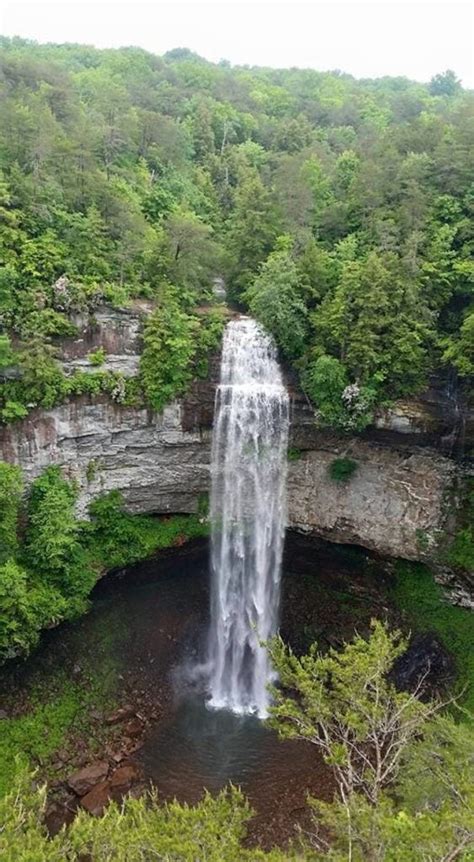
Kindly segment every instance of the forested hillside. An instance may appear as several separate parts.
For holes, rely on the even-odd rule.
[[[3,421],[14,421],[36,405],[51,406],[73,393],[104,391],[125,404],[146,401],[159,408],[204,368],[206,353],[218,344],[222,321],[217,309],[207,310],[214,276],[225,277],[229,299],[250,310],[275,334],[283,354],[298,367],[306,391],[318,407],[322,421],[337,427],[360,429],[371,421],[373,405],[420,390],[431,370],[450,363],[464,377],[474,370],[473,257],[474,229],[474,100],[450,72],[438,75],[427,86],[400,78],[358,81],[346,74],[293,69],[235,68],[224,62],[214,65],[182,48],[158,57],[136,48],[102,51],[81,45],[43,46],[17,39],[2,39],[0,72],[1,232],[0,309],[4,335],[0,335],[0,368],[4,367],[0,405]],[[139,296],[155,301],[156,307],[146,327],[140,376],[127,382],[111,372],[63,374],[55,359],[55,337],[75,332],[68,315],[74,310],[92,310],[104,301],[120,306]]]

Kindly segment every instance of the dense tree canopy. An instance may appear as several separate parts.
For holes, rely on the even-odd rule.
[[[196,322],[185,325],[185,317],[211,296],[212,277],[225,275],[230,298],[249,308],[273,331],[287,357],[296,362],[324,419],[342,427],[354,426],[340,392],[329,410],[314,367],[324,355],[340,363],[348,385],[371,391],[370,404],[414,392],[424,385],[429,371],[443,364],[452,364],[461,377],[472,373],[472,296],[474,280],[474,99],[448,70],[424,85],[401,78],[358,81],[346,74],[215,65],[182,48],[159,58],[137,48],[101,51],[81,45],[43,46],[18,39],[1,40],[0,121],[0,252],[1,369],[19,363],[20,379],[6,376],[0,406],[6,422],[23,416],[31,404],[50,405],[75,392],[95,388],[86,379],[62,382],[53,350],[56,337],[74,331],[67,314],[75,309],[90,310],[104,300],[120,305],[137,296],[146,296],[162,307],[160,328],[184,329],[180,381],[188,380]],[[166,385],[152,400],[158,407],[177,390]],[[151,351],[159,361],[165,341],[158,345],[155,326]],[[370,407],[359,411],[358,425],[371,421]],[[117,382],[101,379],[101,390],[113,392]],[[290,237],[284,249],[278,237]]]

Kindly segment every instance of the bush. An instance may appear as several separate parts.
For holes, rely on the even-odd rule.
[[[290,447],[288,450],[287,455],[288,461],[297,461],[301,459],[302,455],[302,451],[299,449],[294,447]]]
[[[123,509],[123,496],[117,491],[113,491],[93,501],[90,507],[92,522],[86,536],[86,541],[90,558],[101,568],[106,569],[119,568],[146,558],[159,548],[169,547],[189,539],[207,535],[209,530],[207,520],[201,515],[177,515],[159,519],[144,515],[140,516],[128,514]]]
[[[23,486],[21,469],[17,466],[0,461],[0,564],[6,561],[16,553],[18,548],[17,528],[18,516]]]
[[[142,862],[146,860],[159,859],[177,862],[193,862],[197,859],[215,862],[241,862],[268,858],[264,851],[243,849],[242,843],[252,811],[240,790],[231,787],[222,791],[215,797],[208,794],[194,807],[173,802],[159,806],[156,794],[148,794],[139,799],[127,798],[121,807],[112,802],[102,817],[94,818],[84,811],[79,812],[70,827],[51,838],[44,823],[46,804],[46,788],[37,786],[24,768],[18,762],[13,790],[0,801],[0,854],[4,862],[17,862],[21,860],[35,862],[79,862],[84,859],[124,862]],[[272,862],[285,859],[283,854],[271,853]]]
[[[87,357],[92,366],[99,366],[104,364],[107,355],[103,347],[99,347],[98,349],[89,353]]]
[[[9,560],[0,569],[0,659],[28,653],[38,642],[40,629],[49,624],[60,621],[65,616],[67,609],[67,602],[58,590],[44,583],[34,583],[28,573],[13,560]]]
[[[346,369],[342,362],[332,356],[326,355],[321,355],[314,359],[310,360],[302,376],[302,380],[305,391],[317,408],[319,418],[323,424],[347,431],[361,431],[371,423],[373,418],[373,407],[376,397],[376,389],[368,386],[360,386],[354,383],[350,384]]]
[[[332,480],[339,483],[345,483],[350,480],[358,468],[358,463],[352,459],[343,457],[345,458],[337,458],[332,461],[327,469]]]

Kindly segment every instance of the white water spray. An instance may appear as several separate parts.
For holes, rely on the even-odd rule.
[[[283,384],[273,341],[253,319],[241,318],[229,323],[224,334],[220,384],[217,388],[212,453],[211,534],[212,593],[209,656],[212,669],[210,682],[211,706],[241,713],[255,712],[262,717],[266,716],[269,698],[266,687],[271,675],[266,650],[259,645],[276,632],[279,606],[280,574],[286,516],[286,472],[289,412],[287,392]]]

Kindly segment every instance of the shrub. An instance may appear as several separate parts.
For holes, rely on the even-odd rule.
[[[78,548],[77,536],[78,528],[74,514],[74,509],[77,493],[70,482],[64,479],[59,466],[51,466],[44,471],[41,476],[32,483],[28,505],[29,524],[27,534],[27,547],[29,556],[36,568],[47,573],[61,573]]]
[[[26,653],[38,643],[40,628],[64,618],[67,608],[67,602],[58,590],[44,583],[34,583],[26,571],[13,560],[8,560],[0,569],[0,658],[7,658]]]
[[[98,366],[102,365],[105,361],[107,355],[103,347],[99,347],[98,349],[89,353],[87,357],[90,363],[94,366]]]
[[[288,457],[288,461],[297,461],[301,459],[302,455],[302,453],[300,449],[292,447],[291,446],[288,450],[287,457]]]
[[[144,345],[140,363],[140,373],[146,398],[153,408],[160,411],[173,398],[183,393],[191,378],[191,363],[196,351],[196,333],[198,324],[196,319],[181,310],[175,302],[169,301],[166,306],[158,308],[147,320],[144,331]]]
[[[177,515],[159,519],[144,515],[140,516],[128,514],[123,509],[123,496],[117,491],[112,491],[92,502],[90,509],[92,523],[87,534],[88,552],[96,564],[105,569],[117,568],[125,566],[150,556],[156,549],[168,547],[189,539],[208,535],[209,527],[201,511],[196,515]]]
[[[17,527],[18,515],[23,487],[22,473],[20,467],[0,461],[0,565],[15,554],[18,548]]]
[[[373,407],[376,397],[376,389],[367,385],[362,387],[355,383],[350,384],[346,368],[341,361],[332,356],[326,355],[321,355],[314,359],[310,359],[302,377],[303,386],[307,394],[316,406],[318,411],[318,417],[323,424],[348,431],[361,431],[373,420]]]
[[[343,457],[334,459],[330,464],[328,470],[330,476],[333,481],[340,483],[345,483],[350,480],[358,468],[358,463],[350,458]]]
[[[139,799],[127,798],[121,807],[112,802],[102,817],[93,818],[85,811],[80,812],[68,829],[51,838],[44,823],[46,804],[46,788],[37,786],[24,768],[18,762],[13,790],[0,801],[0,819],[3,827],[0,833],[0,856],[7,862],[22,860],[34,862],[58,862],[65,859],[74,862],[84,859],[135,862],[156,859],[190,862],[200,859],[210,862],[232,862],[265,859],[267,855],[263,851],[243,849],[241,842],[245,835],[246,825],[252,814],[250,807],[239,789],[233,788],[224,789],[215,798],[208,793],[195,807],[172,802],[159,806],[156,794],[148,794]],[[284,854],[270,854],[274,862],[285,859]]]

